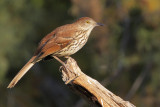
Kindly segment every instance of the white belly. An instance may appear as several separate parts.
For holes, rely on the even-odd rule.
[[[76,40],[78,39],[72,41],[74,42],[71,43],[66,47],[56,53],[55,54],[55,55],[60,56],[69,56],[75,53],[81,49],[86,43],[88,39],[89,38],[79,38],[81,39]]]
[[[88,40],[89,35],[91,31],[92,30],[90,30],[86,32],[84,36],[84,33],[83,33],[80,35],[75,37],[73,41],[66,47],[59,51],[53,54],[60,57],[63,56],[69,56],[75,53],[81,49],[86,43]]]

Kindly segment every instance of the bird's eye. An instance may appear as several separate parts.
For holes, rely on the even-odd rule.
[[[87,21],[85,22],[89,24],[91,22]]]

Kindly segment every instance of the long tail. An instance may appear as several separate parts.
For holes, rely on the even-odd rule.
[[[36,62],[33,62],[36,57],[37,56],[33,56],[26,64],[18,73],[13,79],[10,83],[7,88],[13,88],[16,84],[27,72],[35,63]]]

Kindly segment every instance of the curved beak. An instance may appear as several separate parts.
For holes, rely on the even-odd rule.
[[[96,23],[96,26],[104,26],[104,24],[100,23]]]

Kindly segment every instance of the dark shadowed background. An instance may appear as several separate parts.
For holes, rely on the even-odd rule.
[[[65,24],[74,22],[77,19],[83,16],[88,16],[99,22],[104,23],[105,27],[98,27],[93,30],[91,34],[88,42],[79,52],[72,56],[77,62],[81,69],[88,75],[96,79],[100,82],[107,88],[117,95],[126,100],[130,101],[135,105],[139,107],[160,107],[160,31],[160,0],[70,0],[1,0],[0,3],[0,77],[0,107],[88,107],[89,104],[70,90],[61,80],[61,74],[59,71],[60,64],[54,59],[49,61],[42,61],[34,66],[19,82],[13,89],[8,89],[6,88],[9,83],[26,62],[30,59],[42,37],[43,37],[57,27]]]

